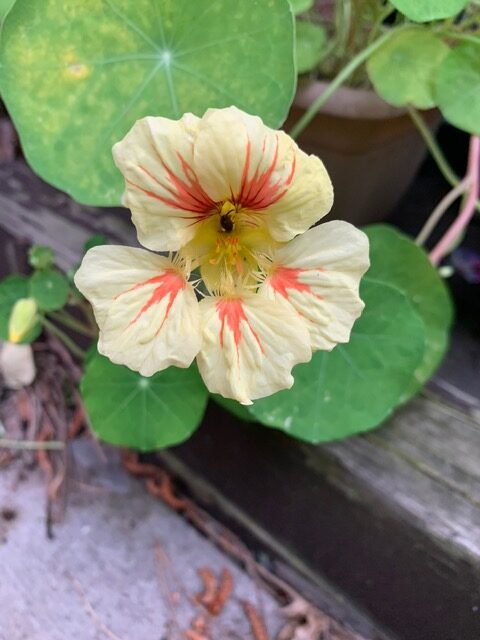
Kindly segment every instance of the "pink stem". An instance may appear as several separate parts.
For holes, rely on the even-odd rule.
[[[456,239],[468,224],[475,211],[477,198],[479,193],[480,173],[480,138],[477,136],[472,136],[470,141],[468,165],[466,177],[470,185],[469,194],[465,205],[453,223],[430,253],[430,259],[433,265],[437,266],[444,256],[449,253],[451,247]]]

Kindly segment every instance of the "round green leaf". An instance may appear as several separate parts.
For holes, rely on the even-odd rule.
[[[68,298],[69,286],[67,278],[59,272],[53,269],[47,269],[35,272],[30,280],[30,294],[37,302],[39,309],[46,311],[54,311],[62,308],[66,303]]]
[[[392,4],[402,13],[410,19],[417,22],[425,22],[447,18],[457,15],[467,4],[469,0],[391,0]]]
[[[394,287],[365,277],[362,282],[361,295],[366,305],[363,314],[354,326],[349,344],[335,346],[332,352],[317,351],[309,363],[296,366],[294,372],[295,383],[292,388],[255,402],[249,409],[260,422],[283,430],[292,436],[314,443],[329,441],[366,431],[380,424],[401,401],[422,358],[424,349],[424,328],[423,321],[403,293]]]
[[[42,177],[84,203],[100,205],[118,204],[124,187],[122,176],[112,161],[111,146],[121,139],[138,119],[147,115],[159,115],[176,119],[188,111],[200,116],[210,107],[225,107],[233,104],[248,112],[260,115],[268,126],[278,127],[285,118],[294,94],[296,80],[293,50],[294,29],[292,12],[288,0],[226,2],[221,0],[111,0],[18,0],[4,23],[0,49],[2,95],[18,129],[27,159]]]
[[[28,253],[29,265],[35,269],[45,269],[52,266],[54,259],[54,251],[50,247],[46,246],[39,245],[35,245],[30,248]]]
[[[422,109],[431,108],[436,104],[432,94],[433,88],[434,75],[442,61],[449,51],[448,46],[428,29],[420,27],[413,27],[409,29],[400,31],[385,42],[369,59],[367,63],[367,70],[370,78],[378,94],[388,102],[396,106],[411,104]]]
[[[314,0],[290,0],[291,7],[294,14],[297,15],[304,12],[308,11],[312,8],[314,4]]]
[[[208,398],[208,393],[195,367],[184,369],[171,367],[150,377],[145,377],[123,366],[116,365],[97,353],[88,360],[81,386],[82,395],[93,430],[99,438],[112,444],[135,448],[145,452],[175,445],[188,438],[201,422]]]
[[[17,301],[29,297],[29,282],[27,278],[23,276],[15,274],[7,277],[0,282],[0,339],[8,342],[9,334],[9,323],[12,310]],[[41,324],[37,323],[24,337],[20,342],[20,344],[33,342],[40,334],[42,329]]]
[[[326,33],[324,28],[320,25],[310,22],[297,20],[296,27],[296,50],[297,72],[302,73],[309,71],[316,67],[320,62],[324,54],[326,39]]]
[[[450,328],[453,318],[453,308],[449,292],[442,278],[431,264],[425,251],[414,243],[411,238],[386,225],[374,225],[365,229],[370,241],[371,266],[367,277],[395,286],[405,294],[425,324],[425,349],[422,360],[415,372],[415,376],[405,394],[410,398],[431,377],[443,358],[448,345]]]
[[[478,43],[462,43],[450,52],[443,61],[436,75],[436,82],[434,93],[437,103],[443,115],[451,124],[472,134],[480,135],[480,38]]]
[[[216,394],[211,394],[211,397],[216,403],[236,417],[244,421],[249,422],[255,421],[247,407],[234,400],[225,398],[220,395]]]

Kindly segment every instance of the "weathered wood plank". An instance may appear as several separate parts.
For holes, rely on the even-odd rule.
[[[429,386],[432,391],[457,406],[462,408],[472,416],[476,422],[480,423],[480,327],[477,323],[477,334],[472,338],[472,332],[465,326],[458,323],[453,332],[453,345]]]
[[[216,406],[209,407],[205,423],[191,441],[162,456],[187,482],[195,492],[200,477],[223,514],[313,579],[326,577],[401,637],[410,640],[477,640],[480,636],[480,425],[478,417],[480,391],[479,346],[460,330],[460,348],[469,358],[462,360],[454,345],[446,364],[430,388],[447,390],[450,396],[469,412],[465,414],[434,399],[419,398],[393,416],[385,427],[367,435],[317,448],[299,444],[274,431],[240,423]],[[100,214],[93,208],[79,206],[41,182],[21,165],[0,167],[0,226],[22,240],[54,244],[59,256],[59,265],[66,268],[77,262],[83,242],[93,232],[107,233],[114,242],[135,244],[135,237],[124,211],[108,209]],[[469,380],[468,392],[464,390],[465,378]]]
[[[129,220],[129,213],[124,209],[105,208],[101,210],[95,208],[80,205],[64,194],[51,187],[34,175],[26,164],[20,161],[0,165],[0,227],[28,243],[47,244],[55,247],[58,266],[67,270],[78,262],[85,240],[95,233],[104,233],[114,242],[124,244],[137,245],[134,229]]]
[[[463,428],[472,459],[480,453],[480,430],[451,410],[422,397],[401,410],[381,429],[371,434],[320,447],[301,445],[274,431],[240,423],[218,407],[210,406],[203,426],[188,443],[160,456],[195,489],[191,474],[207,478],[212,501],[220,503],[220,509],[278,555],[314,580],[316,576],[325,577],[355,600],[401,638],[412,640],[478,640],[480,634],[480,507],[476,499],[477,473],[462,472],[462,461],[452,456],[438,468],[427,446],[416,451],[412,424],[420,430],[426,424],[433,439],[446,439],[458,452],[457,435]]]

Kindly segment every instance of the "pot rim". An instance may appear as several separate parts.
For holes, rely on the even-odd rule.
[[[337,89],[320,111],[322,113],[344,118],[373,120],[388,119],[402,116],[407,113],[405,109],[392,106],[386,102],[372,90],[342,86]],[[322,80],[301,80],[294,99],[294,105],[305,110],[326,90],[330,83]]]

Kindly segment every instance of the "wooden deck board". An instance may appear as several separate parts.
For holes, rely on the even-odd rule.
[[[444,479],[436,468],[414,453],[414,440],[409,443],[413,454],[406,456],[395,447],[386,448],[378,442],[412,437],[402,429],[417,421],[419,429],[428,422],[438,425],[438,437],[452,430],[452,435],[465,421],[435,402],[421,397],[400,411],[382,428],[367,436],[359,436],[344,442],[316,447],[299,444],[274,431],[240,423],[217,407],[211,406],[203,427],[194,435],[193,439],[161,457],[195,489],[191,474],[208,479],[213,502],[220,499],[222,511],[228,512],[228,504],[233,505],[231,516],[241,527],[254,531],[258,539],[315,581],[315,576],[325,577],[400,637],[410,640],[477,640],[480,636],[480,563],[479,544],[480,508],[470,494],[470,478],[455,478],[456,485]],[[470,442],[472,450],[479,449],[480,431],[472,430]]]

